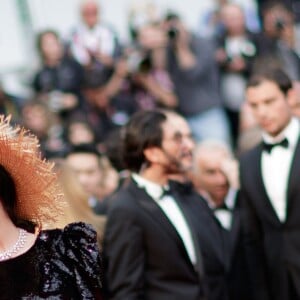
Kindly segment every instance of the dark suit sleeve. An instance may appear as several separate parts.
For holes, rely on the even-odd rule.
[[[115,207],[108,213],[108,221],[106,227],[104,239],[104,252],[106,279],[106,287],[109,299],[121,300],[126,299],[144,299],[144,253],[141,227],[138,225],[133,211],[124,207]]]
[[[242,191],[240,195],[241,196],[242,222],[242,236],[244,251],[246,257],[247,271],[249,272],[251,289],[253,293],[255,300],[266,300],[270,299],[268,294],[268,290],[266,278],[265,267],[265,263],[263,247],[263,241],[261,229],[259,220],[256,214],[254,209],[251,204],[247,198],[246,194]]]

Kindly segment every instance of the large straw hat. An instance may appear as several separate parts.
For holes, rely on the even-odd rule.
[[[14,181],[16,187],[17,197],[16,212],[19,217],[25,220],[32,221],[40,226],[51,223],[61,211],[63,200],[63,196],[57,183],[56,176],[52,169],[54,164],[42,159],[40,153],[38,139],[23,128],[10,125],[10,116],[6,117],[2,115],[0,117],[0,163],[11,175]]]

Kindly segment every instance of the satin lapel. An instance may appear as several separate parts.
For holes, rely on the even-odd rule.
[[[223,238],[219,222],[216,219],[212,211],[209,207],[204,199],[197,195],[190,199],[192,201],[196,201],[199,208],[190,213],[193,215],[195,220],[195,223],[198,224],[196,228],[196,233],[199,238],[200,250],[202,246],[211,251],[213,251],[221,264],[225,264],[224,263]]]
[[[224,236],[222,232],[222,226],[215,216],[213,210],[208,207],[207,203],[205,203],[207,211],[206,212],[208,217],[207,219],[206,226],[209,226],[212,233],[212,234],[208,236],[211,244],[215,252],[221,263],[225,264],[226,266],[226,255],[224,247]],[[205,213],[205,211],[202,212]]]
[[[237,192],[235,202],[235,204],[232,210],[232,225],[230,231],[229,230],[230,236],[231,254],[231,258],[234,253],[234,249],[235,249],[238,238],[240,234],[241,222],[241,216],[239,198],[239,192]]]
[[[240,233],[241,222],[241,218],[240,211],[238,207],[236,207],[233,209],[232,216],[232,226],[230,232],[229,230],[230,242],[230,260],[231,262],[233,258],[234,260],[233,254],[234,256],[236,246]]]
[[[148,195],[144,189],[140,188],[132,181],[128,186],[128,190],[136,200],[139,205],[145,210],[154,221],[155,223],[159,224],[161,231],[165,233],[167,238],[171,238],[173,242],[177,245],[179,249],[182,254],[189,262],[192,265],[181,238],[174,227],[166,216],[162,210],[154,200]]]
[[[262,175],[262,168],[261,163],[262,153],[263,149],[261,144],[256,150],[249,164],[249,168],[252,168],[251,174],[253,174],[253,179],[251,178],[248,180],[252,182],[252,186],[251,189],[255,192],[256,196],[255,195],[256,201],[255,201],[260,207],[261,205],[262,213],[273,223],[277,223],[277,225],[281,225],[281,223],[277,216],[277,215],[272,205],[269,197],[265,188]],[[259,179],[256,182],[255,178]]]
[[[190,208],[186,206],[188,203],[182,199],[182,197],[178,192],[173,190],[174,197],[179,207],[180,207],[184,214],[185,218],[190,230],[194,245],[197,259],[197,263],[195,267],[195,269],[197,272],[200,281],[202,282],[202,279],[204,275],[204,270],[203,259],[201,253],[201,251],[199,245],[199,240],[197,239],[197,235],[195,229],[195,227],[192,216],[190,212]]]
[[[287,198],[287,219],[293,209],[293,203],[299,194],[299,190],[300,170],[300,139],[299,137],[298,141],[294,154],[291,164],[291,168],[290,170],[288,183]]]

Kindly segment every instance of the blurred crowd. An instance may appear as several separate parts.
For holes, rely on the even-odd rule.
[[[213,138],[223,141],[238,153],[252,145],[250,141],[257,142],[255,124],[244,102],[244,91],[246,82],[250,74],[267,65],[279,65],[289,74],[297,87],[300,76],[300,65],[297,46],[297,22],[292,10],[282,2],[271,2],[266,4],[256,12],[230,1],[218,1],[218,8],[205,14],[205,23],[198,32],[191,32],[180,18],[180,12],[168,11],[158,14],[154,4],[148,3],[132,8],[128,18],[128,28],[131,39],[126,44],[122,43],[111,25],[105,24],[101,18],[101,6],[95,1],[84,1],[79,8],[82,22],[75,26],[69,36],[62,38],[52,28],[37,34],[36,45],[40,58],[40,67],[32,77],[32,88],[34,92],[32,99],[17,99],[1,90],[1,111],[12,116],[14,121],[21,123],[39,137],[44,156],[48,158],[61,157],[70,145],[91,142],[96,144],[101,153],[106,153],[110,135],[123,126],[134,112],[158,107],[171,109],[178,112],[185,117],[192,129],[193,135],[197,142],[207,138]],[[295,113],[299,113],[299,100],[296,96],[294,103]]]
[[[228,146],[235,154],[239,154],[257,144],[261,139],[257,125],[244,99],[245,86],[250,75],[269,65],[281,67],[292,78],[295,89],[299,92],[300,65],[297,30],[297,17],[291,7],[283,1],[257,1],[258,12],[232,1],[219,0],[215,10],[205,12],[199,31],[192,32],[180,18],[180,12],[170,11],[158,13],[154,4],[150,2],[132,8],[128,18],[128,28],[131,39],[127,44],[122,43],[112,25],[104,23],[101,18],[101,5],[97,1],[89,0],[82,2],[79,8],[81,19],[80,24],[76,24],[68,37],[63,38],[53,29],[44,30],[36,36],[36,45],[40,58],[40,67],[32,77],[32,88],[34,92],[32,99],[21,99],[8,94],[0,88],[0,113],[12,115],[12,121],[22,125],[39,137],[43,157],[61,161],[80,144],[92,144],[103,162],[97,184],[101,186],[101,191],[93,193],[93,197],[101,200],[118,186],[123,173],[123,168],[119,153],[121,130],[133,113],[142,110],[161,108],[176,111],[185,118],[191,128],[194,140],[198,142],[208,139],[219,140]],[[300,94],[296,93],[291,104],[295,115],[299,115]]]

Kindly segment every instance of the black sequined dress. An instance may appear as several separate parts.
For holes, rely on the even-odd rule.
[[[82,223],[72,223],[63,229],[47,230],[41,231],[38,236],[34,245],[25,253],[12,259],[0,262],[0,300],[31,299],[103,299],[101,288],[101,271],[100,256],[96,240],[96,233],[89,225]]]

